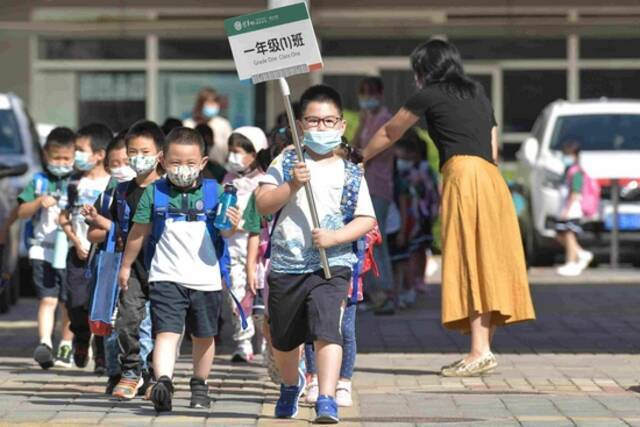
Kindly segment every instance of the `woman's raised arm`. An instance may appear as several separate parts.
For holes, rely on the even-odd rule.
[[[405,108],[401,108],[390,120],[377,131],[365,149],[363,153],[365,163],[373,158],[377,155],[391,146],[410,128],[420,119],[420,118]]]

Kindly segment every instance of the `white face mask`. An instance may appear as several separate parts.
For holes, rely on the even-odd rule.
[[[175,166],[167,170],[167,176],[170,181],[175,185],[179,187],[188,187],[192,185],[196,180],[200,174],[200,169],[193,166],[181,165],[179,166]]]
[[[126,182],[136,178],[137,174],[131,167],[127,166],[123,166],[116,168],[112,168],[110,171],[111,176],[119,183]]]
[[[157,164],[157,155],[143,156],[145,155],[138,155],[129,158],[129,164],[135,172],[139,175],[145,174],[155,168]]]
[[[229,172],[240,174],[244,172],[247,168],[244,163],[244,161],[246,154],[243,154],[231,152],[228,157],[226,168]]]

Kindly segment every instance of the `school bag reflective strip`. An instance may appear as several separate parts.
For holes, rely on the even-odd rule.
[[[156,246],[164,231],[166,221],[169,217],[174,221],[204,221],[209,235],[212,241],[218,259],[221,275],[234,302],[241,319],[242,329],[247,329],[248,325],[246,317],[239,300],[232,291],[229,271],[230,259],[226,239],[222,238],[214,224],[218,202],[217,181],[208,179],[202,179],[204,205],[203,212],[186,211],[169,207],[169,182],[165,179],[161,179],[155,182],[153,208],[152,231],[149,241],[153,250],[147,251],[149,262],[149,266]]]

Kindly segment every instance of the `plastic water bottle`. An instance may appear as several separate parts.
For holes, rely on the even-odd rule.
[[[237,191],[235,187],[231,184],[226,184],[224,188],[224,192],[221,196],[219,201],[218,208],[216,215],[216,218],[214,222],[214,226],[218,229],[222,231],[231,229],[232,227],[231,221],[227,217],[227,212],[230,207],[235,207],[237,204]]]
[[[54,254],[53,258],[52,267],[56,269],[65,269],[67,256],[69,249],[69,244],[66,235],[61,227],[58,227],[56,231],[55,237],[54,248]]]

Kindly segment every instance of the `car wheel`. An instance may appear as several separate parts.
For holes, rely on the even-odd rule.
[[[526,226],[525,250],[527,261],[527,267],[546,267],[553,266],[555,262],[555,249],[541,245],[541,239],[531,223]]]
[[[8,312],[10,308],[11,302],[11,293],[10,286],[6,287],[0,291],[0,314],[3,314]]]

